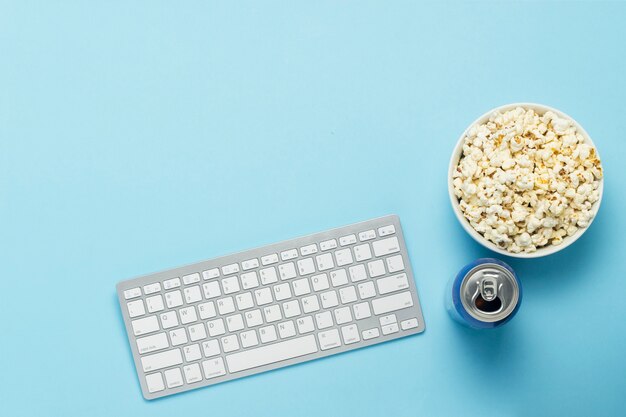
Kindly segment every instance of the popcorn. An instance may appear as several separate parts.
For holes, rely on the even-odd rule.
[[[453,176],[453,187],[462,212],[473,228],[498,246],[512,253],[531,252],[548,245],[560,245],[563,239],[576,233],[579,228],[587,227],[593,218],[592,205],[599,200],[599,186],[604,174],[595,149],[587,143],[571,121],[549,111],[540,115],[531,110],[518,107],[505,113],[495,112],[486,123],[470,127],[464,141],[462,155]]]

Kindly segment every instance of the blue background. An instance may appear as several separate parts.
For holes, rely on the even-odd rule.
[[[327,415],[518,416],[525,415],[612,416],[626,414],[626,303],[624,118],[626,109],[626,5],[614,3],[541,4],[372,2],[158,2],[2,1],[0,8],[0,245],[2,340],[0,347],[0,414],[7,416],[314,416]],[[421,335],[152,402],[142,400],[115,294],[116,281],[391,213],[401,215],[427,326]],[[554,106],[576,118],[592,136],[603,159],[606,175],[604,200],[597,220],[576,244],[554,256],[533,260],[506,259],[522,278],[526,297],[517,317],[503,329],[481,332],[468,330],[451,321],[443,307],[444,285],[467,261],[492,254],[470,239],[455,220],[447,198],[446,168],[457,137],[473,119],[494,106],[517,101],[532,101]]]

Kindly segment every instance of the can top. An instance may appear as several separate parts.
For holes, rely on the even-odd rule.
[[[518,303],[520,294],[518,282],[514,275],[509,270],[495,263],[485,263],[476,266],[466,274],[460,286],[460,296],[464,309],[475,319],[485,322],[495,322],[503,320],[511,314]]]

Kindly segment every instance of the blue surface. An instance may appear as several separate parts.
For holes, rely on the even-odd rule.
[[[626,113],[625,4],[545,4],[313,2],[297,5],[292,2],[89,2],[16,1],[0,5],[0,271],[2,277],[0,367],[0,413],[4,416],[378,416],[526,415],[613,416],[626,413],[626,303],[624,117]],[[114,291],[119,280],[390,213],[401,215],[427,325],[425,334],[153,402],[142,400]],[[473,242],[457,223],[447,201],[446,170],[450,153],[459,135],[474,118],[496,105],[531,100],[553,106],[575,117],[593,137],[603,159],[606,176],[604,201],[598,218],[579,242],[555,256],[533,260],[506,259],[516,270],[524,284],[524,304],[515,319],[499,330],[479,332],[466,329],[449,319],[442,303],[446,281],[471,259],[495,255]]]

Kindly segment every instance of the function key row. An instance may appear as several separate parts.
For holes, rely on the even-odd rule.
[[[261,260],[262,265],[265,266],[279,262],[278,261],[278,256],[275,252],[274,254],[267,255],[262,257]]]
[[[352,234],[351,235],[345,236],[339,238],[339,242],[341,246],[345,246],[356,243],[357,242],[356,235]]]
[[[219,269],[217,268],[211,268],[213,269],[206,270],[202,272],[203,278],[205,280],[213,279],[219,277],[220,275]]]
[[[188,285],[199,282],[200,280],[200,274],[198,273],[195,273],[191,274],[183,276],[183,283],[186,285]]]
[[[242,262],[242,269],[245,271],[259,267],[259,263],[258,259],[254,258],[254,259],[247,260]]]
[[[396,252],[397,238],[374,242],[374,251],[377,257],[385,254]],[[314,243],[300,248],[300,256],[306,256],[318,253],[318,246]],[[239,263],[235,263],[226,265],[221,268],[223,275],[230,275],[240,272]],[[274,253],[261,257],[261,264],[265,266],[278,263],[279,259],[278,254]],[[319,247],[321,251],[326,251],[338,248],[336,239],[332,239],[320,242]],[[351,245],[357,243],[357,237],[355,234],[339,237],[339,245],[344,246]],[[358,238],[360,242],[371,240],[376,238],[376,232],[372,229],[358,233]],[[246,271],[259,267],[259,260],[256,258],[241,262],[241,269]],[[378,228],[378,237],[385,237],[396,233],[394,225],[389,225]],[[136,287],[124,291],[124,296],[127,300],[142,296],[141,287]],[[202,276],[204,280],[208,280],[216,278],[220,276],[220,270],[217,268],[202,271]],[[181,282],[179,278],[173,278],[163,282],[163,288],[166,290],[181,287]],[[291,249],[280,253],[280,258],[285,261],[297,258],[299,255],[297,249]],[[183,276],[183,282],[186,286],[200,281],[200,276],[199,272]],[[161,291],[161,285],[159,282],[146,285],[143,288],[146,295],[152,294]],[[360,258],[357,252],[357,261]],[[367,254],[366,258],[372,255]],[[367,250],[369,253],[369,246]]]

